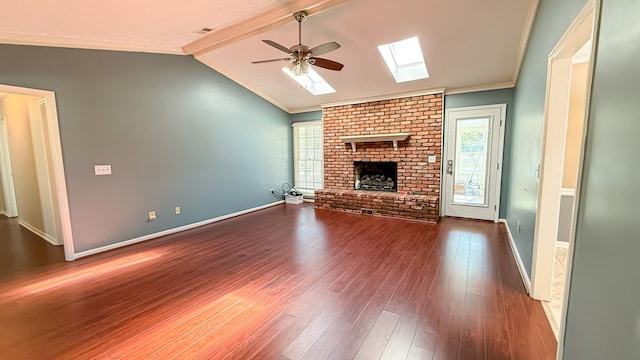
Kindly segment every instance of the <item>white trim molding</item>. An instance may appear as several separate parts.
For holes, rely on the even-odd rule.
[[[469,93],[485,91],[497,90],[511,88],[515,87],[515,83],[510,81],[511,82],[507,82],[492,84],[476,86],[447,89],[444,92],[445,95],[451,95]]]
[[[165,46],[142,44],[136,44],[115,42],[99,40],[94,40],[67,38],[27,34],[5,33],[0,33],[0,44],[25,45],[72,48],[115,51],[121,51],[168,54],[179,55],[186,55],[182,48]]]
[[[246,214],[279,205],[284,204],[284,200],[280,200],[275,202],[237,212],[186,225],[139,237],[92,249],[80,252],[75,254],[75,258],[77,259],[107,251],[134,244],[157,238],[163,236],[169,235],[192,229]]]
[[[527,15],[524,26],[525,26],[523,34],[519,45],[518,54],[517,60],[512,79],[514,86],[517,82],[522,65],[526,52],[536,15],[540,0],[532,0],[532,4]]]
[[[388,100],[406,98],[416,96],[430,95],[439,94],[444,94],[446,88],[436,88],[438,89],[433,89],[416,91],[410,92],[389,94],[380,96],[363,98],[347,100],[331,103],[321,104],[321,108],[334,107],[339,106],[352,105],[366,103],[371,102]]]
[[[559,320],[555,318],[551,309],[550,304],[549,302],[544,300],[540,300],[540,302],[542,306],[548,321],[549,321],[552,330],[557,342],[559,339]]]
[[[576,189],[572,188],[561,188],[560,191],[560,195],[563,196],[570,196],[575,197],[576,193]]]
[[[61,244],[52,237],[28,223],[21,219],[18,219],[18,224],[38,236],[55,246],[60,246],[63,244]]]
[[[506,219],[499,219],[499,223],[503,223],[507,231],[509,242],[510,247],[515,260],[524,286],[527,294],[531,294],[531,281],[528,276],[526,272],[524,264],[517,250],[514,239],[511,232],[508,224]]]
[[[552,295],[553,263],[559,222],[560,194],[562,187],[563,156],[556,156],[564,153],[571,80],[572,60],[575,53],[590,39],[594,39],[594,27],[596,23],[594,16],[594,2],[588,1],[571,25],[551,51],[547,63],[544,110],[542,134],[542,150],[540,158],[540,169],[534,235],[531,277],[533,286],[531,296],[537,300],[550,300]],[[584,124],[580,158],[584,158],[584,142],[587,126],[587,111],[583,120]],[[591,78],[588,74],[585,110],[588,109]],[[578,171],[578,194],[581,179],[582,159]],[[571,231],[575,230],[575,224],[571,224]]]

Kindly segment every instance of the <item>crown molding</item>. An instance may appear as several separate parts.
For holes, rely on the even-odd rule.
[[[302,108],[295,108],[291,109],[290,114],[304,113],[308,112],[317,111],[321,111],[322,109],[323,108],[319,105],[310,107]]]
[[[532,5],[529,9],[525,22],[525,27],[521,39],[519,46],[518,53],[516,61],[516,66],[512,78],[512,83],[515,85],[517,82],[524,58],[525,57],[528,44],[539,5],[539,0],[532,0]]]
[[[349,0],[301,0],[293,1],[281,2],[256,15],[234,24],[211,32],[192,42],[182,47],[184,53],[196,56],[266,31],[276,27],[293,21],[292,14],[297,11],[306,10],[309,16],[319,13],[328,9],[347,2]]]
[[[207,66],[228,78],[232,81],[252,92],[258,96],[276,106],[286,112],[291,113],[289,108],[288,108],[274,99],[265,94],[249,84],[243,81],[232,75],[232,73],[227,71],[222,67],[218,65],[214,62],[203,57],[199,56],[194,56],[194,58]]]
[[[467,87],[448,89],[445,91],[445,95],[450,95],[468,93],[483,91],[497,90],[501,89],[512,88],[515,86],[515,82],[504,82],[502,83],[498,83],[492,84]]]
[[[337,106],[352,105],[380,101],[418,96],[437,94],[444,93],[445,88],[437,88],[435,89],[421,90],[410,92],[388,94],[374,97],[361,98],[341,101],[337,102],[321,104],[321,108],[333,107]]]
[[[185,55],[181,48],[175,47],[135,44],[105,41],[70,38],[62,38],[50,36],[35,35],[8,33],[0,33],[0,44],[39,46],[73,48],[118,51],[153,53],[181,55]]]

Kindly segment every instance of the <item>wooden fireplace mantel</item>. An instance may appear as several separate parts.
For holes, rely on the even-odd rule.
[[[389,141],[393,142],[394,151],[398,151],[398,147],[397,142],[405,140],[412,134],[408,133],[389,133],[387,134],[359,135],[345,136],[341,136],[338,138],[346,143],[350,143],[354,152],[356,151],[356,143],[373,142],[380,142]]]

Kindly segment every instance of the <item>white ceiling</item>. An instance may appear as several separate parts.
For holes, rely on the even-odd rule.
[[[452,0],[446,1],[424,0],[245,0],[197,0],[141,2],[126,0],[97,1],[75,0],[50,1],[46,0],[4,0],[0,25],[0,43],[12,43],[168,53],[194,53],[196,58],[289,112],[319,109],[320,105],[386,97],[445,89],[450,92],[507,87],[514,85],[537,0]],[[335,88],[337,93],[318,96],[311,95],[280,70],[287,62],[251,64],[250,61],[284,57],[288,55],[263,43],[261,39],[270,39],[288,47],[297,43],[297,24],[291,17],[291,12],[307,9],[311,16],[303,24],[302,43],[312,47],[331,41],[340,43],[342,48],[320,56],[345,64],[341,72],[315,68]],[[378,45],[418,35],[431,78],[398,84],[393,79],[377,50]],[[216,28],[213,32],[203,36],[193,32],[203,27]]]

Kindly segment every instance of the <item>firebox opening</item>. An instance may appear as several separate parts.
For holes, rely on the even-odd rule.
[[[397,162],[372,162],[354,161],[354,179],[355,177],[354,188],[357,190],[382,191],[397,192]]]

